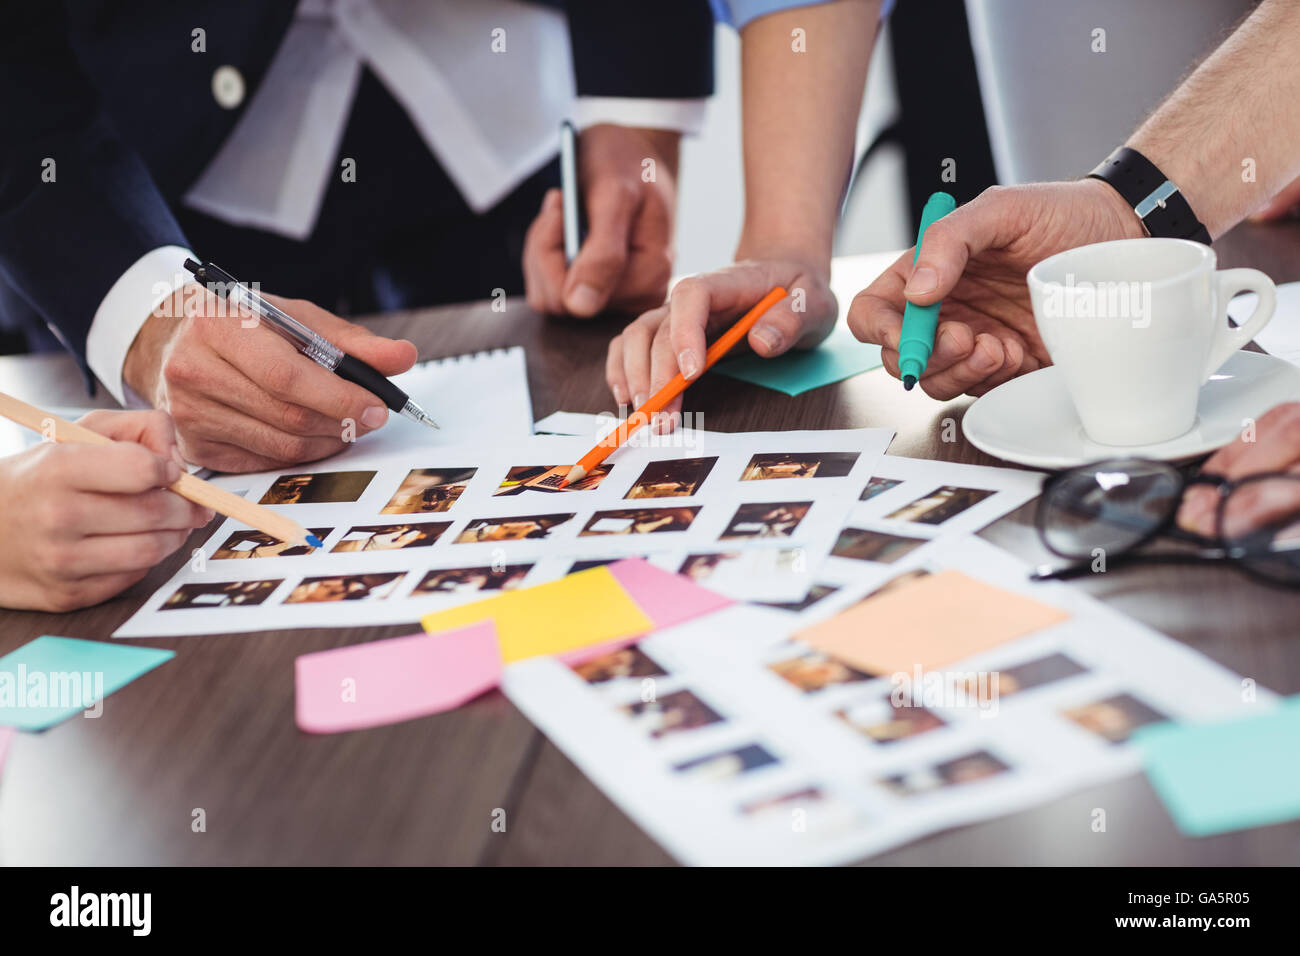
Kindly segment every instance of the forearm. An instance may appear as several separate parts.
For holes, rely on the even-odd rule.
[[[852,170],[856,129],[869,61],[877,30],[881,0],[836,0],[825,4],[779,12],[755,20],[742,29],[742,86],[746,197],[746,217],[738,257],[760,252],[829,261],[834,233],[845,188]]]
[[[1291,0],[1267,0],[1183,82],[1129,140],[1127,145],[1143,153],[1177,184],[1194,212],[1216,238],[1261,206],[1300,173],[1300,44],[1300,5]]]

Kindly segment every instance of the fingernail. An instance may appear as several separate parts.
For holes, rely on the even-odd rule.
[[[693,351],[688,348],[679,353],[678,359],[679,367],[684,377],[689,380],[695,377],[698,373],[699,369],[698,362]]]
[[[384,425],[388,417],[388,410],[382,406],[370,406],[361,414],[361,421],[364,426],[369,429],[376,429]]]
[[[578,286],[569,294],[567,304],[571,311],[577,314],[588,315],[596,314],[601,305],[601,298],[599,292],[590,285],[583,284]]]
[[[173,446],[172,451],[172,458],[183,470],[187,470],[188,465],[180,451],[178,446]]]
[[[972,358],[972,365],[975,370],[979,372],[989,372],[1001,366],[1001,360],[992,354],[985,348],[977,348]]]
[[[646,397],[643,393],[639,393],[634,396],[633,404],[634,408],[638,409],[645,404]]]
[[[915,269],[905,287],[905,295],[909,296],[926,294],[934,290],[938,284],[938,276],[936,271],[929,267],[922,267]]]
[[[624,386],[615,384],[612,389],[612,393],[616,404],[623,405],[627,403],[627,391]]]
[[[174,483],[180,478],[183,470],[180,465],[173,461],[167,461],[165,464],[165,480],[167,485]]]
[[[769,354],[774,353],[780,350],[783,342],[783,336],[778,330],[769,325],[763,325],[753,328],[751,334],[761,342]]]
[[[212,521],[215,517],[215,511],[205,507],[201,512],[201,521],[199,527],[203,526]]]

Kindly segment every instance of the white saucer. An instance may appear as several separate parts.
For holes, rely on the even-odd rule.
[[[1195,457],[1217,449],[1238,436],[1246,419],[1255,419],[1279,403],[1300,400],[1300,368],[1271,355],[1244,351],[1235,353],[1201,390],[1196,423],[1190,431],[1175,439],[1156,444],[1136,446],[1103,445],[1088,439],[1066,390],[1059,369],[1051,366],[1009,381],[976,400],[963,418],[963,432],[969,441],[983,451],[998,458],[1038,468],[1059,469],[1113,457],[1135,457],[1173,461]]]

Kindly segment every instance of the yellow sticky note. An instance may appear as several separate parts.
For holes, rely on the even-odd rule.
[[[1070,616],[1062,610],[988,584],[956,570],[945,570],[888,590],[797,634],[798,638],[813,647],[867,673],[882,675],[943,667],[997,645],[1066,620]]]
[[[426,616],[420,621],[428,633],[446,631],[489,619],[495,623],[504,663],[542,655],[560,654],[590,645],[648,633],[654,629],[654,625],[627,594],[607,567],[601,566],[574,573],[561,579]]]

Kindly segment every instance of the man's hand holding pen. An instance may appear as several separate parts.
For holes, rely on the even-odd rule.
[[[161,303],[145,323],[128,352],[123,369],[123,381],[148,403],[172,413],[181,451],[188,461],[222,471],[254,471],[320,459],[342,450],[346,437],[359,437],[384,425],[390,412],[378,397],[317,365],[269,329],[239,319],[231,305],[197,283],[189,283]],[[304,300],[263,297],[339,347],[388,377],[410,369],[418,358],[415,346],[407,341],[384,338]]]

